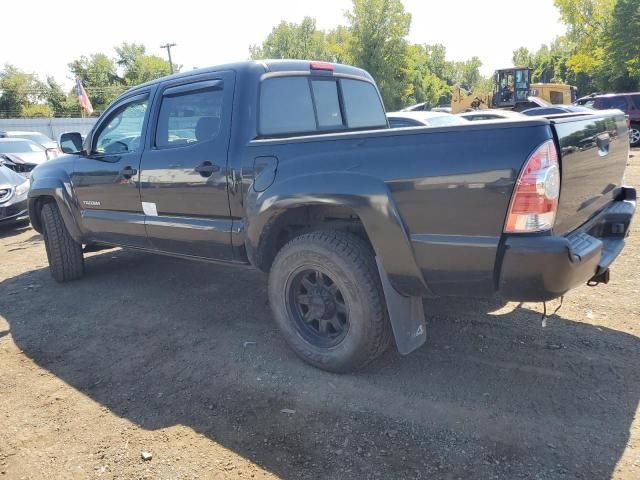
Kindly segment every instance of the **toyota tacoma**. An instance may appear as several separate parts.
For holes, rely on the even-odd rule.
[[[423,299],[438,296],[500,297],[516,301],[547,301],[583,283],[607,283],[610,265],[622,250],[636,206],[636,191],[622,182],[629,151],[628,129],[624,115],[618,111],[428,127],[389,128],[379,91],[367,71],[344,65],[296,60],[242,62],[177,74],[137,86],[122,94],[104,111],[84,141],[78,133],[63,134],[62,143],[67,154],[38,166],[32,173],[27,205],[33,227],[43,234],[52,277],[60,283],[80,278],[84,272],[83,252],[115,246],[226,264],[251,265],[269,274],[268,294],[274,318],[288,343],[302,359],[324,370],[343,372],[360,368],[379,356],[394,341],[400,353],[407,354],[424,343],[426,335]]]

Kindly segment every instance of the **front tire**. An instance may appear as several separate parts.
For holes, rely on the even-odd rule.
[[[51,274],[54,279],[58,282],[65,282],[75,280],[81,278],[84,274],[84,260],[83,256],[82,245],[78,243],[72,238],[65,225],[59,210],[55,203],[46,203],[43,207],[41,213],[44,240]]]
[[[334,372],[348,372],[362,368],[384,352],[390,343],[391,331],[380,281],[372,250],[363,240],[352,234],[336,231],[319,231],[300,235],[289,242],[280,250],[271,268],[269,279],[269,298],[274,317],[288,344],[303,360],[321,369]]]

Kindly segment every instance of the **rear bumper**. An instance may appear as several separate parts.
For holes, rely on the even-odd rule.
[[[542,236],[532,236],[510,235],[504,241],[503,254],[499,269],[499,292],[506,300],[521,301],[545,301],[561,296],[571,289],[607,271],[609,266],[622,251],[636,207],[636,192],[634,188],[624,187],[618,199],[578,229],[563,237],[550,235]]]

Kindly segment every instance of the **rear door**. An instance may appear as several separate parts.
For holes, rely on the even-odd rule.
[[[150,242],[156,249],[167,252],[214,259],[231,260],[231,221],[227,191],[227,157],[235,76],[233,72],[220,72],[215,74],[188,79],[180,79],[163,85],[157,95],[151,128],[153,133],[141,160],[141,199],[145,214],[146,231]]]
[[[72,178],[73,187],[81,209],[82,223],[91,240],[121,245],[143,247],[148,247],[138,185],[140,160],[145,137],[150,92],[144,92],[121,100],[112,106],[97,126],[92,138],[91,151],[87,156],[79,156],[75,163]]]

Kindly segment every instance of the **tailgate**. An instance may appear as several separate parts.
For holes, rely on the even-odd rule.
[[[621,184],[629,154],[629,135],[625,117],[622,112],[616,110],[599,112],[592,115],[552,119],[552,124],[558,139],[561,155],[562,182],[558,210],[554,230],[555,234],[565,234],[580,226],[614,199]]]

